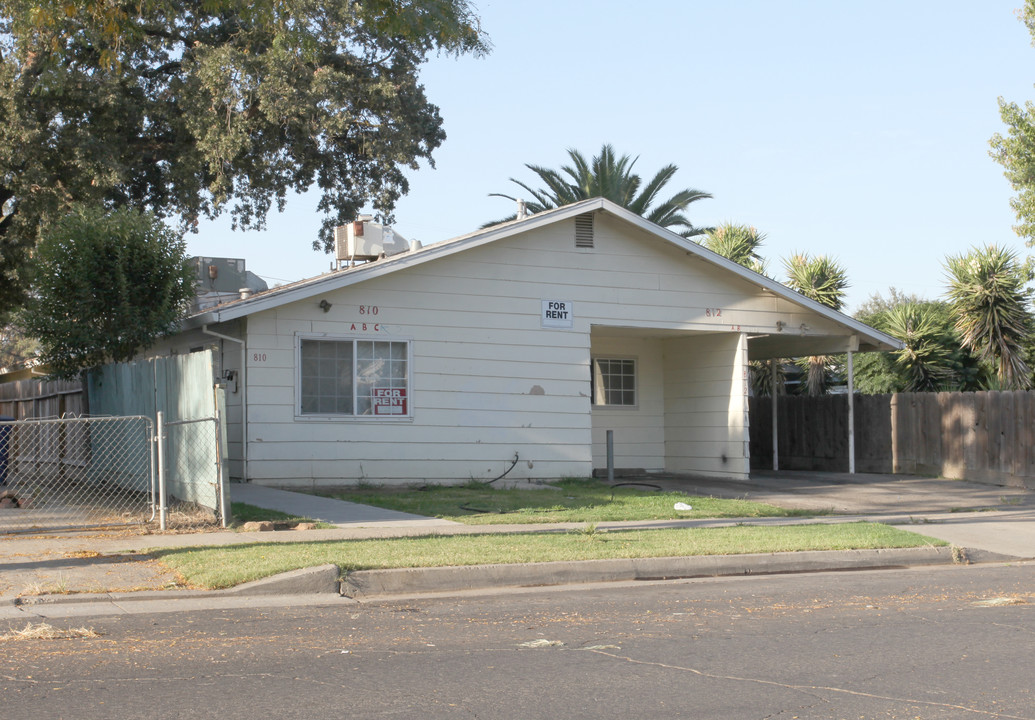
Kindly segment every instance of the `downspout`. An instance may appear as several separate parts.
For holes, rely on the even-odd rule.
[[[239,386],[241,393],[242,415],[242,482],[249,482],[248,465],[248,414],[247,391],[247,349],[246,340],[237,338],[210,330],[207,324],[203,324],[201,329],[204,334],[239,344],[241,349],[240,378]]]

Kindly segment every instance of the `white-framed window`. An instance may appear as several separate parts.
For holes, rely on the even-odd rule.
[[[635,407],[637,403],[636,360],[632,358],[594,358],[592,364],[592,403],[599,406],[630,407]]]
[[[317,336],[298,338],[298,399],[297,414],[303,417],[346,417],[399,418],[411,416],[410,395],[410,342],[406,340],[383,340]]]

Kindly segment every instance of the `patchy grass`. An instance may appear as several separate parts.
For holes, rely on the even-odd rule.
[[[431,485],[423,487],[361,487],[336,490],[333,496],[339,499],[427,516],[448,519],[472,525],[618,521],[748,517],[790,517],[824,515],[823,512],[784,509],[762,503],[688,495],[680,492],[661,492],[642,485],[615,487],[594,479],[566,479],[539,489],[497,488],[476,482],[461,486]],[[690,504],[693,510],[675,510],[675,503]]]
[[[470,535],[296,543],[268,543],[199,548],[164,549],[152,552],[162,563],[180,574],[190,586],[214,589],[226,587],[296,569],[332,563],[345,572],[364,569],[401,568],[600,559],[743,554],[819,550],[916,547],[946,545],[942,541],[875,523],[844,523],[799,525],[621,531],[561,532]]]
[[[235,527],[247,522],[260,521],[269,521],[279,525],[294,525],[304,522],[314,522],[312,519],[293,515],[279,511],[263,508],[240,502],[231,502],[231,513]],[[317,522],[316,526],[321,529],[336,527],[330,523]]]

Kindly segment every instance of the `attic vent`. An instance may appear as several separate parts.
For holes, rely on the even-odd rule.
[[[593,214],[586,213],[575,217],[575,248],[594,248]]]

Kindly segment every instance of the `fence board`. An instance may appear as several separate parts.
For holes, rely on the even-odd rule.
[[[1035,391],[989,392],[908,393],[879,396],[857,396],[855,403],[856,465],[859,472],[922,474],[1035,488]],[[847,397],[780,396],[777,404],[780,468],[788,470],[847,470]],[[771,405],[768,398],[750,399],[751,467],[755,469],[771,468]]]

